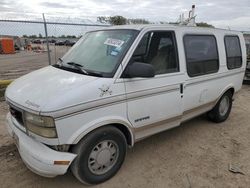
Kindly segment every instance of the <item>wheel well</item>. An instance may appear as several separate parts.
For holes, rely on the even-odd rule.
[[[112,124],[110,125],[120,130],[124,135],[126,139],[128,145],[131,146],[132,146],[132,137],[130,132],[128,128],[125,126],[121,124]]]
[[[108,124],[97,128],[93,130],[88,133],[87,134],[87,135],[91,133],[97,129],[103,127],[107,126],[111,126],[120,130],[124,135],[126,139],[127,144],[130,146],[134,145],[133,144],[133,139],[131,134],[129,130],[130,129],[125,126],[126,125],[120,124]],[[72,148],[76,145],[70,145],[68,149],[66,150],[68,151],[72,151]],[[79,143],[81,139],[84,139],[82,138],[77,142]]]
[[[225,93],[229,91],[229,93],[230,91],[233,97],[235,90],[234,88],[233,88],[229,88],[231,89],[228,89]]]

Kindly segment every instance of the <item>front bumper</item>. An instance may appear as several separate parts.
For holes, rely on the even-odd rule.
[[[41,143],[35,140],[27,135],[22,131],[15,126],[12,120],[10,113],[8,113],[7,117],[7,121],[6,125],[9,133],[15,140],[18,150],[22,159],[28,168],[35,173],[46,177],[54,177],[58,175],[61,175],[66,173],[69,166],[76,156],[75,154],[64,152],[60,152],[56,151]],[[67,164],[54,164],[54,161],[69,161],[69,163]]]

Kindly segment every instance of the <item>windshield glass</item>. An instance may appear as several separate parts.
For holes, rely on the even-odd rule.
[[[137,32],[136,30],[105,30],[103,31],[97,31],[86,33],[76,44],[69,52],[64,55],[61,62],[63,66],[68,66],[69,61],[71,63],[77,64],[85,70],[89,72],[93,72],[101,74],[104,76],[111,77],[116,70],[126,52],[133,41]]]

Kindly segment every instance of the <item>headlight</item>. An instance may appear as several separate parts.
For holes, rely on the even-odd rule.
[[[36,115],[26,112],[25,115],[25,122],[28,130],[40,136],[50,138],[57,138],[57,134],[55,126],[54,119],[51,117],[42,116]]]

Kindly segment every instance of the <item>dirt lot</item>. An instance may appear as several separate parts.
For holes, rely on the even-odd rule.
[[[194,119],[177,128],[167,131],[151,137],[136,144],[134,148],[130,149],[124,164],[118,174],[110,180],[100,185],[95,186],[103,188],[107,187],[111,188],[124,187],[187,187],[243,187],[249,187],[250,181],[250,141],[249,137],[250,133],[249,115],[250,109],[250,86],[244,86],[233,104],[233,108],[230,117],[226,122],[219,124],[215,124],[210,122],[203,116]],[[50,179],[41,177],[33,173],[27,169],[21,160],[17,151],[10,137],[8,137],[4,126],[7,109],[5,102],[0,102],[0,177],[1,187],[85,187],[78,182],[69,171],[66,175]],[[229,163],[239,168],[244,174],[236,174],[228,171]]]
[[[20,51],[20,52],[13,54],[3,55],[5,54],[0,54],[0,80],[3,79],[14,79],[19,77],[32,71],[48,65],[48,56],[47,52],[42,52],[24,51]],[[71,47],[67,46],[58,46],[50,45],[51,56],[52,64],[56,62],[58,58],[63,56],[69,49]],[[32,45],[35,46],[40,46],[45,48],[45,45]]]

